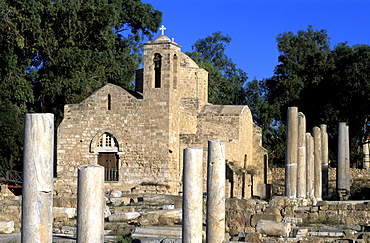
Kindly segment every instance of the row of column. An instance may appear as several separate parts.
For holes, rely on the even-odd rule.
[[[298,112],[298,107],[289,107],[287,117],[287,137],[285,173],[285,195],[291,198],[309,198],[319,200],[328,198],[328,142],[327,129],[325,124],[322,124],[318,127],[314,127],[312,130],[312,135],[306,132],[306,117],[302,112]]]
[[[53,186],[54,118],[53,114],[26,114],[25,120],[24,176],[23,185],[22,216],[22,234],[21,243],[52,242],[52,228]],[[104,167],[97,165],[84,165],[79,167],[78,172],[77,225],[77,242],[104,242]],[[202,161],[203,149],[198,147],[188,147],[184,151],[183,208],[183,237],[182,242],[202,242],[203,208],[203,174]],[[212,243],[223,242],[225,231],[225,141],[211,140],[208,143],[207,182],[207,241]]]
[[[203,174],[202,161],[203,149],[199,147],[187,147],[184,151],[183,205],[183,215],[182,238],[182,243],[202,243],[203,210],[203,179],[202,172]],[[206,228],[206,241],[212,243],[223,243],[225,234],[225,175],[226,171],[225,160],[225,142],[220,140],[208,140],[208,147],[207,176],[207,205]]]
[[[25,132],[22,199],[22,226],[21,243],[52,242],[52,227],[53,219],[52,215],[53,201],[53,184],[54,140],[54,114],[26,114],[25,119]],[[104,242],[104,167],[97,165],[84,165],[79,167],[78,173],[77,224],[77,242]]]

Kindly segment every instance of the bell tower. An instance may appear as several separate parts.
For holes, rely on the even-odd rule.
[[[142,89],[144,99],[164,100],[169,101],[175,97],[177,92],[173,92],[177,89],[178,72],[179,68],[179,54],[181,50],[181,46],[174,42],[164,35],[164,26],[161,27],[162,34],[153,41],[150,41],[144,45],[144,63],[142,79]]]

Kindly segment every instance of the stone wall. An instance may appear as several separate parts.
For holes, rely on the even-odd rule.
[[[350,170],[351,180],[350,178],[351,188],[351,194],[353,199],[370,199],[370,169],[359,169],[351,168]],[[285,168],[269,168],[269,175],[273,183],[273,195],[283,196],[285,191],[284,186]],[[329,192],[328,194],[330,197],[335,190],[336,188],[336,168],[329,168]]]

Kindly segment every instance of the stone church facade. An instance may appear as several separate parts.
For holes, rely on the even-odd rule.
[[[107,84],[79,104],[69,104],[64,106],[64,118],[57,130],[57,152],[56,175],[54,188],[57,195],[76,194],[78,166],[86,164],[99,164],[105,167],[105,190],[117,189],[127,193],[152,192],[156,193],[179,194],[182,190],[183,150],[188,146],[202,147],[204,152],[203,167],[203,175],[206,180],[207,143],[209,139],[218,139],[226,141],[227,179],[227,197],[237,197],[266,196],[267,174],[267,153],[261,143],[261,129],[253,123],[251,112],[247,106],[213,105],[207,102],[208,73],[181,51],[181,47],[166,36],[162,35],[155,40],[144,44],[144,68],[136,71],[136,91],[129,91],[112,84]]]

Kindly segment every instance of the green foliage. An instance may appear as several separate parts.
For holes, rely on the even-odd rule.
[[[132,238],[129,236],[117,236],[116,241],[118,243],[130,243],[132,242]]]
[[[219,31],[203,39],[199,39],[192,48],[195,51],[186,53],[188,55],[202,68],[203,68],[209,72],[208,85],[208,90],[209,102],[213,104],[226,105],[238,105],[245,104],[245,91],[243,86],[248,78],[246,73],[240,69],[236,68],[236,65],[225,53],[226,46],[231,42],[231,37],[225,36]]]
[[[126,88],[130,87],[136,69],[141,62],[140,42],[144,36],[151,38],[153,32],[156,32],[161,23],[162,13],[156,10],[149,4],[144,4],[139,0],[124,0],[118,1],[96,0],[78,1],[14,0],[0,1],[0,87],[2,91],[0,95],[0,100],[15,106],[17,116],[22,116],[27,112],[50,112],[55,114],[57,126],[62,119],[64,104],[80,102],[108,82],[116,84]],[[14,132],[0,132],[4,140],[9,141],[22,122],[18,120]],[[0,153],[0,158],[8,159],[7,151],[3,149]],[[13,158],[19,157],[18,151],[13,153]],[[5,119],[3,126],[10,126]]]
[[[20,159],[22,154],[23,148],[23,117],[22,113],[17,106],[12,104],[8,101],[0,102],[0,144],[1,142],[0,151],[0,169],[21,169],[21,163]]]
[[[324,123],[328,125],[330,153],[331,160],[335,160],[337,148],[337,121],[347,122],[350,128],[351,152],[351,161],[361,159],[360,153],[364,139],[368,136],[370,132],[368,119],[370,115],[369,99],[370,87],[370,45],[356,45],[352,47],[343,42],[330,51],[330,39],[325,30],[314,31],[310,25],[306,31],[300,31],[296,34],[289,32],[281,34],[277,37],[280,64],[275,69],[274,76],[259,82],[269,104],[272,117],[268,122],[279,121],[285,125],[287,107],[296,106],[307,116],[307,130]],[[265,143],[270,141],[265,138]],[[277,140],[274,144],[280,144]]]

